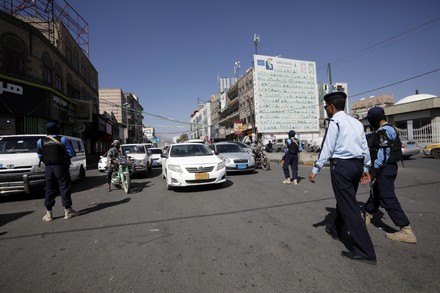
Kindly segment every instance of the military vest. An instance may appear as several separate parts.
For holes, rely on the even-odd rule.
[[[42,161],[47,165],[69,165],[70,161],[69,157],[63,145],[57,143],[48,137],[41,138],[42,152]],[[60,142],[61,138],[60,136],[53,137]]]
[[[299,141],[295,138],[289,138],[291,142],[288,146],[289,153],[294,154],[298,154],[299,152]]]
[[[385,129],[381,129],[369,136],[367,136],[368,145],[372,162],[374,162],[377,158],[377,153],[380,148],[387,149],[385,148],[390,148],[390,155],[386,163],[394,163],[402,160],[403,158],[401,147],[401,141],[398,132],[391,124],[387,123],[381,127],[392,127],[396,133],[396,137],[395,140],[391,140],[388,136]]]

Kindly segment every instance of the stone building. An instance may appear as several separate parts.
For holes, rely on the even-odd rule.
[[[62,134],[80,137],[85,141],[88,155],[95,153],[97,127],[98,103],[98,73],[88,58],[88,24],[67,2],[57,3],[53,1],[26,1],[10,0],[8,6],[0,6],[0,111],[0,134],[26,134],[45,133],[45,122],[50,119],[57,120],[60,124]]]

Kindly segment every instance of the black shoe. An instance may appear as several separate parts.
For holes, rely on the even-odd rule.
[[[377,262],[376,259],[367,259],[353,253],[354,252],[348,251],[343,251],[342,250],[341,255],[350,259],[353,260],[357,261],[362,262],[373,265],[376,265]]]
[[[334,226],[330,224],[326,224],[325,226],[325,230],[328,234],[332,236],[333,239],[338,240],[339,240],[339,236],[337,231],[335,227]]]

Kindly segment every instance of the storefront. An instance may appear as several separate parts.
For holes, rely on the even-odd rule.
[[[74,131],[73,126],[76,122],[75,117],[75,102],[72,100],[56,92],[50,88],[29,82],[0,75],[0,109],[1,131],[5,134],[23,134],[44,133],[44,125],[46,121],[52,119],[60,122],[64,134],[72,136]]]

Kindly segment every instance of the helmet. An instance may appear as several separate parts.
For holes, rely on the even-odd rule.
[[[48,134],[59,134],[59,131],[60,129],[58,125],[55,121],[48,121],[45,126],[46,126],[46,130]]]
[[[289,139],[291,137],[295,137],[296,132],[294,130],[290,130],[288,133],[288,135]]]
[[[380,127],[380,123],[382,120],[386,120],[386,118],[384,110],[382,107],[374,107],[370,109],[369,110],[367,114],[367,118],[371,126],[372,126],[376,129],[378,129]]]

